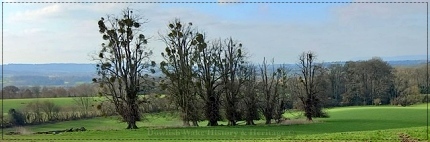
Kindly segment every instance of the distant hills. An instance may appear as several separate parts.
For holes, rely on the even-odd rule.
[[[393,66],[414,66],[426,64],[426,60],[399,60],[397,61],[388,61],[389,64]]]
[[[24,86],[73,86],[77,84],[84,83],[90,83],[92,78],[96,76],[96,64],[86,64],[64,63],[53,63],[51,64],[7,64],[3,66],[4,74],[4,78],[3,82],[6,87],[7,85]],[[396,60],[394,61],[388,61],[389,64],[393,66],[415,66],[425,64],[427,60]],[[295,70],[299,67],[295,64],[286,64],[287,67],[293,69],[291,70]],[[329,62],[324,64],[327,66],[334,63],[339,63],[343,64],[346,62]],[[161,75],[161,71],[157,70],[155,76]],[[275,68],[281,65],[279,64],[274,64]]]
[[[94,64],[85,64],[63,63],[53,63],[51,64],[8,64],[4,65],[4,74],[8,75],[10,74],[14,75],[21,74],[27,74],[25,75],[32,74],[43,75],[64,74],[94,74],[96,70],[96,65]]]
[[[7,64],[3,66],[4,74],[4,80],[3,82],[5,86],[9,85],[22,86],[73,86],[80,83],[89,83],[96,74],[96,68],[95,64],[84,64],[62,63],[53,63],[51,64]]]

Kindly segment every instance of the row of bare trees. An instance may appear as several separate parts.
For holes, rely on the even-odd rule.
[[[204,32],[200,32],[192,23],[184,23],[177,19],[171,21],[168,25],[165,33],[160,33],[161,40],[165,43],[165,49],[161,54],[163,60],[159,66],[165,77],[159,82],[151,80],[150,73],[154,73],[155,62],[150,59],[154,54],[147,46],[148,40],[142,33],[142,26],[145,22],[138,13],[133,15],[131,9],[125,9],[120,17],[109,15],[106,19],[102,18],[98,21],[99,31],[102,35],[104,42],[98,56],[95,58],[99,77],[92,80],[101,86],[100,94],[105,96],[115,107],[116,112],[128,123],[128,129],[137,129],[136,122],[140,120],[139,104],[145,103],[137,96],[146,92],[151,88],[155,88],[157,83],[167,92],[166,96],[178,108],[184,126],[192,125],[197,126],[200,120],[208,120],[208,126],[217,126],[220,120],[227,120],[229,125],[236,125],[238,121],[245,120],[247,125],[254,125],[253,120],[260,119],[260,115],[264,116],[268,125],[274,119],[278,121],[282,119],[282,114],[292,103],[297,108],[304,111],[308,120],[312,120],[312,117],[326,117],[321,108],[329,106],[350,105],[368,105],[380,101],[376,104],[385,104],[403,100],[398,97],[413,93],[414,85],[401,79],[387,63],[379,59],[373,59],[366,61],[348,62],[344,64],[332,65],[328,68],[318,62],[315,54],[311,52],[305,52],[299,56],[298,61],[299,71],[292,71],[284,66],[274,68],[274,61],[270,66],[264,58],[262,65],[253,65],[247,61],[248,57],[242,44],[231,37],[209,40]],[[422,87],[422,81],[418,81],[418,88]]]
[[[21,87],[13,86],[5,86],[3,89],[3,99],[12,99],[33,98],[47,98],[68,97],[80,97],[95,96],[97,93],[97,88],[98,87],[93,84],[80,84],[75,86],[69,87],[62,87],[46,86],[40,87],[42,86],[30,86],[32,87],[24,86],[19,86]]]
[[[260,69],[265,78],[258,78],[256,69],[250,67],[246,60],[247,57],[243,49],[242,44],[231,38],[208,41],[205,35],[193,27],[191,23],[185,24],[177,19],[168,24],[167,33],[159,35],[166,46],[165,51],[161,54],[164,59],[160,64],[161,71],[167,77],[161,83],[161,87],[167,90],[169,97],[174,104],[178,106],[184,125],[198,125],[198,121],[205,119],[209,121],[208,125],[216,126],[220,120],[224,118],[232,125],[236,125],[237,121],[242,120],[245,114],[249,124],[254,124],[251,120],[257,117],[259,112],[263,112],[267,120],[269,124],[273,118],[281,118],[283,107],[277,107],[284,104],[285,100],[279,102],[281,93],[284,96],[287,92],[280,89],[287,84],[281,84],[279,80],[286,77],[286,72],[280,69],[278,75],[268,71],[266,63]],[[123,13],[123,18],[108,16],[106,20],[102,18],[98,23],[100,32],[107,43],[102,44],[102,49],[96,60],[99,61],[98,68],[99,78],[92,79],[102,87],[101,94],[106,96],[116,106],[116,110],[128,124],[129,129],[137,128],[135,124],[140,118],[138,110],[139,99],[137,96],[144,91],[147,84],[145,70],[155,72],[150,67],[156,65],[149,59],[153,52],[146,47],[147,41],[144,35],[140,33],[143,22],[139,15],[133,15],[131,9],[126,9]],[[244,99],[248,105],[241,105]],[[254,112],[245,112],[242,110],[253,110]],[[244,94],[244,89],[251,94]],[[273,116],[275,112],[279,112],[277,116]],[[243,108],[247,106],[252,108]],[[264,86],[264,88],[257,87]]]
[[[288,82],[290,73],[285,66],[275,68],[273,62],[270,66],[265,59],[260,67],[253,66],[246,60],[248,56],[244,51],[243,45],[232,38],[222,39],[208,40],[204,33],[200,33],[191,23],[185,24],[177,19],[168,24],[168,34],[161,36],[166,46],[165,52],[160,53],[164,59],[160,64],[161,71],[166,75],[166,80],[163,80],[162,86],[167,90],[173,101],[180,108],[182,120],[184,125],[189,126],[191,121],[194,126],[197,126],[199,121],[203,119],[208,120],[208,126],[217,126],[219,121],[223,119],[227,120],[229,125],[236,125],[237,121],[246,120],[246,124],[250,125],[254,124],[253,120],[259,119],[259,114],[262,113],[266,120],[266,124],[270,124],[273,119],[280,120],[286,108],[287,99],[292,98],[291,93],[293,88],[289,88],[288,84],[294,82]],[[295,75],[304,78],[303,82],[299,84],[304,90],[304,95],[299,96],[309,115],[321,110],[315,110],[319,102],[317,96],[317,81],[316,77],[321,71],[321,66],[317,66],[311,52],[302,54],[300,57],[302,73]],[[312,121],[311,117],[317,115],[311,115],[307,118]],[[200,108],[204,108],[203,113],[200,113]],[[198,114],[205,114],[203,118]]]

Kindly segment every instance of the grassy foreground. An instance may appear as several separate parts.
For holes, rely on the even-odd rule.
[[[335,108],[327,110],[331,118],[324,118],[316,119],[317,123],[307,124],[294,124],[290,125],[284,124],[274,125],[238,126],[231,127],[227,126],[211,127],[204,126],[207,122],[200,122],[201,127],[180,127],[181,122],[174,117],[166,114],[160,115],[148,115],[146,121],[137,123],[140,129],[136,130],[125,130],[125,123],[119,123],[115,118],[99,118],[84,120],[64,122],[19,128],[5,129],[4,132],[17,130],[24,132],[45,131],[80,127],[85,127],[89,131],[55,134],[41,134],[37,135],[33,134],[23,135],[4,135],[4,141],[59,141],[63,140],[74,141],[204,141],[306,141],[399,141],[399,133],[405,133],[416,139],[427,140],[427,113],[426,104],[407,107],[385,106],[349,107]],[[300,123],[305,121],[297,120],[291,120],[291,122]],[[258,121],[259,124],[264,121]]]

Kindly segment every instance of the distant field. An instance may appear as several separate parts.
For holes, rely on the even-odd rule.
[[[40,101],[42,102],[47,100],[51,101],[57,105],[60,106],[71,106],[76,104],[73,97],[69,97],[65,98],[38,98],[20,99],[5,99],[0,102],[0,106],[1,104],[3,109],[4,114],[8,112],[8,110],[12,108],[16,109],[20,109],[25,107],[28,103],[35,101]],[[96,100],[101,100],[105,98],[95,97],[93,98]]]
[[[170,139],[189,141],[183,139],[189,139],[197,141],[206,140],[210,140],[227,141],[228,139],[238,141],[245,139],[257,141],[264,139],[267,141],[278,141],[282,139],[310,140],[317,139],[331,140],[358,141],[374,140],[378,141],[398,141],[398,133],[406,133],[417,139],[427,139],[426,126],[426,104],[422,104],[408,107],[386,106],[346,107],[328,109],[327,112],[332,117],[328,118],[314,119],[319,123],[307,124],[285,125],[272,125],[268,126],[260,124],[253,126],[238,126],[230,127],[226,126],[212,127],[205,126],[207,122],[200,122],[201,127],[196,127],[180,128],[181,122],[173,115],[166,113],[147,115],[146,120],[137,124],[142,129],[134,130],[125,130],[126,123],[119,123],[115,118],[98,118],[86,120],[73,121],[25,127],[26,131],[43,131],[81,127],[89,128],[89,131],[83,132],[67,133],[55,135],[21,135],[15,136],[5,135],[5,139],[77,139],[75,138],[96,139],[94,141],[121,141],[131,141],[117,139],[146,139],[146,141],[156,141]],[[14,131],[13,127],[5,131]],[[293,116],[301,113],[294,112]],[[257,121],[258,124],[264,121]]]
[[[68,106],[75,105],[76,103],[74,99],[74,97],[62,97],[60,98],[35,98],[17,99],[5,99],[0,102],[0,106],[3,105],[2,107],[5,113],[6,112],[12,108],[16,109],[20,109],[24,107],[29,103],[35,101],[40,101],[42,102],[47,100],[51,101],[57,105],[62,106]],[[91,97],[95,100],[104,100],[107,98],[103,97]],[[166,95],[161,95],[161,97],[164,97]],[[4,102],[4,106],[3,104]]]

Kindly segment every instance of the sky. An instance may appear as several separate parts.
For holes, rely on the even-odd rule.
[[[3,64],[20,63],[29,63],[33,64],[48,63],[96,63],[91,58],[101,49],[102,37],[98,30],[97,20],[109,14],[119,15],[124,8],[128,7],[136,11],[133,13],[141,14],[147,21],[143,33],[146,37],[151,37],[147,46],[154,51],[153,61],[160,62],[162,58],[160,54],[165,49],[165,44],[160,41],[159,33],[166,33],[168,23],[176,18],[180,18],[185,23],[191,22],[201,31],[205,32],[208,39],[225,38],[231,37],[241,43],[250,56],[249,61],[260,64],[264,58],[270,59],[274,58],[275,63],[296,63],[300,54],[306,51],[311,51],[315,52],[320,62],[344,61],[364,59],[369,59],[373,57],[397,57],[402,56],[413,57],[419,55],[424,59],[427,52],[427,8],[425,3],[367,3],[336,3],[332,4],[280,3],[209,3],[205,4],[161,3],[103,3],[81,3],[77,4],[51,3],[3,3]],[[217,0],[221,2],[247,2],[243,0]],[[4,2],[12,2],[16,0],[4,0]],[[398,2],[407,0],[395,0]],[[430,0],[420,0],[426,2]]]

